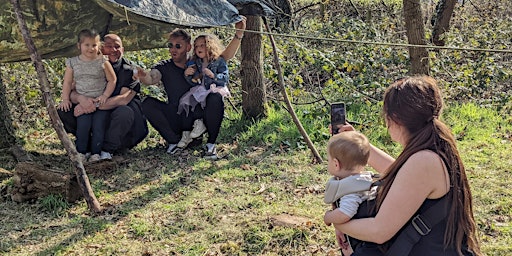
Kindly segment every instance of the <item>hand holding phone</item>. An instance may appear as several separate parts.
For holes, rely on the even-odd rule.
[[[341,125],[346,124],[346,116],[345,103],[341,102],[337,102],[339,103],[335,103],[331,104],[331,123],[332,133],[333,135],[338,133],[339,131],[338,125]]]

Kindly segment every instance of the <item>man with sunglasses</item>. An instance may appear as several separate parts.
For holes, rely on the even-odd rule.
[[[111,110],[109,121],[104,140],[101,159],[112,159],[112,153],[121,153],[135,146],[147,136],[148,132],[147,123],[142,111],[141,102],[137,94],[140,92],[140,83],[134,80],[132,76],[131,62],[123,57],[124,50],[121,38],[115,34],[107,34],[104,38],[104,42],[101,49],[104,56],[107,56],[114,69],[117,79],[115,90],[105,103],[99,106],[94,103],[93,99],[79,94],[75,91],[72,91],[70,99],[74,104],[74,108],[70,111],[66,112],[58,110],[58,114],[62,121],[67,132],[76,133],[76,116],[93,112],[98,109],[107,110]]]
[[[162,82],[167,95],[167,102],[161,101],[155,98],[149,97],[144,100],[142,104],[144,113],[150,123],[168,143],[167,153],[174,154],[179,150],[178,143],[181,139],[183,131],[191,131],[193,127],[187,124],[192,124],[197,117],[192,114],[188,116],[184,113],[177,115],[180,98],[191,88],[185,79],[184,72],[187,67],[188,53],[192,48],[191,41],[191,37],[184,29],[176,29],[170,33],[167,46],[168,46],[171,58],[160,62],[153,66],[149,72],[139,69],[137,76],[142,83],[150,85]],[[211,102],[207,102],[210,113],[203,113],[210,118],[210,122],[206,122],[206,128],[220,130],[220,126],[223,118],[224,108],[224,103],[222,97],[212,97]],[[245,28],[245,17],[235,25],[237,29],[234,37],[222,54],[225,60],[231,59],[235,54],[240,44]],[[212,159],[216,159],[216,150],[214,148],[205,153]]]

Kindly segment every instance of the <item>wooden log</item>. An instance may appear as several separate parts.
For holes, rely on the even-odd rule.
[[[82,197],[82,193],[77,181],[76,175],[69,172],[61,171],[49,168],[42,165],[31,162],[21,162],[16,165],[13,180],[13,188],[11,191],[11,199],[16,202],[24,202],[34,200],[38,198],[46,196],[50,194],[61,195],[69,202],[74,202]]]
[[[21,162],[16,165],[13,180],[13,187],[11,191],[11,199],[16,202],[25,202],[34,200],[51,194],[60,195],[69,202],[74,202],[83,197],[82,191],[78,183],[76,175],[72,172],[59,170],[46,166],[32,162]],[[84,164],[87,171],[92,177],[105,175],[113,172],[118,167],[118,163],[125,159],[118,157],[113,160],[105,160]]]

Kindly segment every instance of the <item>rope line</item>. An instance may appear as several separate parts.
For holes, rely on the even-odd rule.
[[[512,50],[502,49],[479,48],[463,47],[442,46],[428,45],[419,45],[403,43],[376,42],[372,41],[356,40],[351,40],[343,39],[314,37],[301,35],[282,34],[282,33],[269,32],[250,30],[244,30],[244,32],[283,37],[322,41],[334,42],[338,43],[361,44],[380,45],[384,46],[397,47],[407,47],[433,49],[437,49],[457,51],[489,52],[500,53],[512,53]],[[155,17],[159,17],[163,20],[167,20],[176,24],[180,25],[181,20],[168,17],[160,15],[154,15]],[[209,28],[215,28],[226,29],[235,31],[237,29],[224,26],[210,25]],[[188,26],[205,27],[204,24],[189,23]],[[127,9],[134,13],[138,13],[136,11],[125,6],[125,13]]]
[[[338,39],[334,38],[310,37],[312,36],[296,35],[286,34],[270,32],[249,30],[244,30],[244,32],[269,35],[284,37],[310,40],[325,41],[341,43],[360,44],[381,45],[385,46],[398,47],[413,47],[417,48],[438,49],[460,51],[490,52],[501,53],[512,53],[512,50],[502,49],[477,48],[465,47],[440,46],[430,45],[419,45],[403,43],[397,43],[379,42],[359,40]],[[225,29],[236,30],[233,28],[219,27]]]

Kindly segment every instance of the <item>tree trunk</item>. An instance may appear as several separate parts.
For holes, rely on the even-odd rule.
[[[15,145],[16,141],[14,134],[14,129],[12,125],[12,121],[9,108],[8,109],[6,94],[6,89],[2,82],[1,73],[0,76],[0,149],[8,149]]]
[[[244,119],[256,119],[264,117],[265,113],[266,97],[266,88],[263,79],[263,63],[262,40],[262,34],[246,32],[241,44],[241,66],[244,67],[241,71],[242,91],[242,106]],[[247,16],[246,29],[250,31],[262,31],[262,24],[260,16]]]
[[[403,0],[403,9],[405,20],[408,43],[414,45],[426,45],[425,35],[423,22],[421,17],[423,17],[421,7],[420,0]],[[409,51],[411,66],[410,73],[411,75],[420,74],[429,75],[429,65],[428,52],[426,48],[420,47],[409,47]]]
[[[12,120],[9,107],[8,108],[6,93],[6,89],[2,82],[1,75],[0,73],[0,137],[0,149],[5,149],[13,155],[17,162],[22,162],[32,160],[30,156],[17,141],[15,136],[15,132],[14,128],[12,124]]]
[[[38,76],[43,99],[46,105],[47,110],[49,114],[52,125],[65,148],[75,168],[75,172],[80,187],[90,210],[97,213],[101,211],[101,207],[94,194],[91,187],[86,171],[73,143],[68,136],[58,115],[56,110],[51,91],[47,74],[42,62],[41,56],[37,51],[36,47],[31,37],[21,10],[19,0],[10,0],[17,18],[21,33],[28,49],[30,53],[31,59],[34,64]]]
[[[445,46],[445,41],[440,37],[449,30],[449,26],[450,20],[454,10],[455,5],[458,0],[440,0],[436,7],[436,12],[433,17],[432,42],[434,45],[441,46]]]

